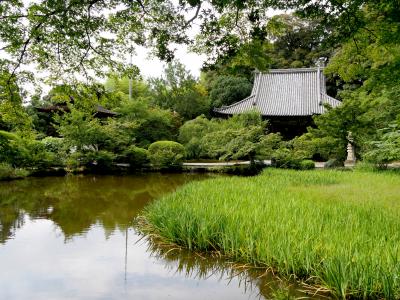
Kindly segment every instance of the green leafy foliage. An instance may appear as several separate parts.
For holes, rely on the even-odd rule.
[[[258,145],[257,154],[260,158],[265,159],[271,159],[273,156],[274,152],[284,146],[285,144],[282,139],[282,136],[278,133],[271,133],[261,137],[260,141]]]
[[[184,146],[176,142],[172,141],[158,141],[150,145],[148,149],[150,161],[151,161],[152,165],[158,168],[163,169],[179,168],[182,162],[185,157],[185,150]]]
[[[145,166],[150,162],[149,155],[149,151],[145,149],[134,146],[130,146],[124,151],[122,160],[125,162],[130,164],[130,168],[133,169],[139,169]]]
[[[247,79],[242,77],[224,76],[219,76],[214,80],[211,88],[209,94],[210,94],[211,104],[212,107],[219,107],[229,105],[244,99],[245,98],[250,95],[252,89],[252,85]]]
[[[122,95],[126,99],[129,94],[129,77],[119,77],[115,74],[107,78],[107,79],[104,85],[106,90],[113,94]],[[147,98],[151,95],[150,88],[149,84],[145,81],[144,81],[139,78],[133,78],[132,81],[132,99],[140,99]]]
[[[332,158],[344,158],[346,148],[342,146],[338,140],[333,137],[329,136],[319,137],[318,135],[311,133],[313,132],[310,128],[311,134],[310,132],[303,135],[299,137],[294,138],[292,142],[292,146],[294,151],[302,155],[303,157],[320,161],[326,161]]]
[[[162,108],[171,110],[178,113],[184,120],[189,120],[199,115],[208,113],[210,107],[205,88],[200,85],[190,73],[190,72],[185,69],[184,65],[178,62],[174,62],[169,64],[168,64],[164,71],[164,77],[151,80],[152,94],[151,103],[155,104]]]
[[[258,146],[260,140],[264,133],[266,123],[262,121],[260,114],[257,112],[250,112],[240,115],[236,115],[229,119],[225,120],[219,120],[217,119],[209,120],[202,116],[187,122],[180,128],[179,140],[185,145],[189,158],[214,158],[223,160],[238,159],[254,159]]]
[[[400,160],[400,128],[396,125],[394,125],[379,132],[379,140],[369,142],[370,149],[365,152],[363,158],[368,162],[376,164],[382,167],[386,166],[387,164],[391,162]]]
[[[381,130],[388,127],[398,119],[400,112],[399,100],[400,96],[400,65],[399,36],[400,26],[397,17],[393,17],[396,9],[391,3],[387,2],[386,4],[378,3],[371,4],[362,8],[359,13],[363,20],[363,27],[355,29],[351,38],[343,43],[331,60],[326,70],[327,75],[338,75],[348,84],[340,94],[343,99],[342,105],[315,119],[318,129],[312,132],[318,136],[334,138],[337,142],[337,148],[344,149],[347,143],[347,135],[350,130],[354,136],[357,155],[361,157],[370,150],[371,142],[379,139]],[[382,161],[383,157],[378,160]]]
[[[19,86],[18,86],[16,77],[12,77],[9,73],[2,70],[1,68],[0,75],[0,130],[12,131],[16,131],[27,136],[32,134],[32,119],[28,114],[26,110],[22,105],[23,103],[22,92]]]
[[[39,169],[45,169],[49,167],[62,165],[62,152],[47,150],[46,146],[43,142],[27,137],[21,137],[12,133],[0,131],[0,160],[16,167],[27,167]]]
[[[112,169],[113,167],[113,163],[115,159],[115,154],[111,152],[104,150],[101,150],[97,151],[92,151],[86,152],[85,158],[86,162],[86,166],[93,170],[100,171],[107,171]]]
[[[14,166],[21,166],[25,165],[26,159],[28,152],[24,145],[23,140],[16,134],[4,131],[0,131],[0,161],[8,163]]]
[[[159,140],[174,140],[177,134],[178,128],[181,123],[179,116],[171,112],[171,111],[152,106],[144,99],[123,102],[118,110],[119,116],[118,120],[121,124],[125,124],[124,126],[128,127],[124,132],[129,135],[131,141],[129,145],[134,141],[138,145],[141,147],[148,147],[149,144]]]
[[[5,180],[18,179],[23,178],[29,175],[29,173],[27,170],[19,168],[15,168],[10,165],[10,164],[2,162],[1,164],[0,162],[0,182],[1,180]]]
[[[313,169],[315,168],[315,164],[314,161],[310,160],[302,160],[300,163],[300,169],[303,170],[308,170]]]
[[[78,151],[82,151],[86,148],[91,149],[97,151],[102,144],[107,143],[108,137],[104,135],[104,129],[102,125],[99,120],[89,115],[82,111],[72,108],[70,113],[63,114],[62,116],[55,118],[59,122],[58,131],[63,138],[65,142],[68,147],[76,147]]]

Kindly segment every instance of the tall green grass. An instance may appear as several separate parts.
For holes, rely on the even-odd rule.
[[[229,177],[191,183],[181,188],[177,192],[151,204],[145,211],[144,216],[148,225],[142,227],[143,232],[161,235],[165,241],[172,242],[191,249],[204,251],[215,250],[242,262],[271,267],[282,275],[296,277],[330,289],[337,297],[374,298],[383,297],[389,299],[400,298],[400,175],[389,173],[322,171],[298,171],[269,169],[256,177]]]

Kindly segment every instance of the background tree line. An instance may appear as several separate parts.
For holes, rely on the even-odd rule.
[[[273,158],[284,166],[292,166],[305,159],[344,160],[348,131],[354,133],[357,156],[381,165],[400,158],[399,105],[400,57],[400,10],[398,1],[328,1],[324,4],[307,1],[266,1],[212,2],[210,10],[203,8],[203,2],[189,3],[182,1],[176,8],[164,1],[159,8],[148,2],[125,3],[126,9],[106,18],[101,11],[118,3],[102,1],[71,3],[67,4],[40,2],[27,8],[16,1],[1,2],[1,40],[10,58],[1,59],[2,69],[0,76],[0,116],[2,161],[17,167],[28,167],[46,165],[65,165],[78,166],[92,163],[110,165],[115,162],[148,160],[148,145],[161,140],[179,141],[183,143],[187,155],[191,158],[235,159],[260,157]],[[288,142],[277,134],[268,132],[268,124],[253,116],[254,112],[231,120],[212,120],[212,108],[233,103],[246,97],[251,91],[254,69],[265,71],[271,68],[311,67],[319,57],[327,57],[328,93],[342,101],[341,106],[314,118],[315,126],[302,136]],[[129,31],[135,44],[148,43],[160,57],[172,60],[173,54],[168,47],[170,42],[191,42],[196,51],[207,54],[209,58],[199,79],[194,78],[180,63],[171,62],[161,78],[134,81],[134,100],[128,101],[126,70],[114,68],[105,85],[82,83],[56,85],[47,97],[34,96],[29,106],[23,105],[25,94],[18,84],[31,78],[29,73],[17,71],[28,57],[44,68],[61,77],[59,62],[71,73],[82,72],[81,67],[93,68],[101,74],[107,64],[97,55],[112,57],[111,40],[104,39],[101,51],[87,41],[89,33],[115,29],[124,21],[122,28]],[[35,111],[36,106],[65,102],[70,108],[70,112],[48,118]],[[193,11],[193,17],[201,18],[201,31],[195,40],[189,41],[185,34],[191,23],[181,15],[182,11]],[[105,120],[94,118],[94,108],[97,103],[118,113],[117,117]],[[268,17],[264,13],[269,7],[295,10],[293,14]],[[66,13],[86,6],[86,11],[73,17]],[[59,58],[50,55],[57,45],[57,40],[63,48],[58,52]],[[153,29],[167,18],[171,27]],[[28,19],[29,25],[24,32],[20,19]],[[62,44],[61,40],[72,35],[71,45]],[[54,28],[55,36],[44,33],[44,28]],[[61,30],[61,24],[70,26],[70,32]],[[94,35],[94,41],[102,40],[101,35]],[[50,128],[54,128],[52,135],[59,137],[48,137]],[[86,48],[88,55],[77,57]],[[161,6],[167,10],[161,17]],[[121,38],[118,31],[112,39]],[[135,154],[126,154],[127,149]],[[93,8],[98,14],[91,14]],[[73,67],[78,62],[83,65]]]

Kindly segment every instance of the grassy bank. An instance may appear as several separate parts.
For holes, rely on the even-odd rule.
[[[191,249],[204,251],[215,250],[243,262],[271,267],[284,276],[294,275],[303,280],[310,280],[315,284],[330,288],[338,297],[384,297],[391,300],[400,296],[400,175],[389,173],[324,171],[296,171],[268,169],[258,176],[249,178],[231,177],[191,183],[172,194],[150,205],[145,212],[146,225],[142,225],[142,230],[147,233],[159,234],[165,240]]]

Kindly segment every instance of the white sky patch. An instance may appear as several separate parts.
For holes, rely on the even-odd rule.
[[[136,47],[136,55],[134,55],[132,60],[133,64],[139,67],[141,74],[144,78],[156,77],[160,77],[163,73],[164,68],[166,67],[167,63],[156,58],[150,56],[150,50],[143,47]],[[189,51],[187,46],[183,45],[178,45],[175,54],[176,59],[185,65],[186,67],[195,77],[199,77],[201,68],[206,59],[206,55],[199,55],[195,53]],[[127,58],[127,62],[129,62],[129,58]]]

